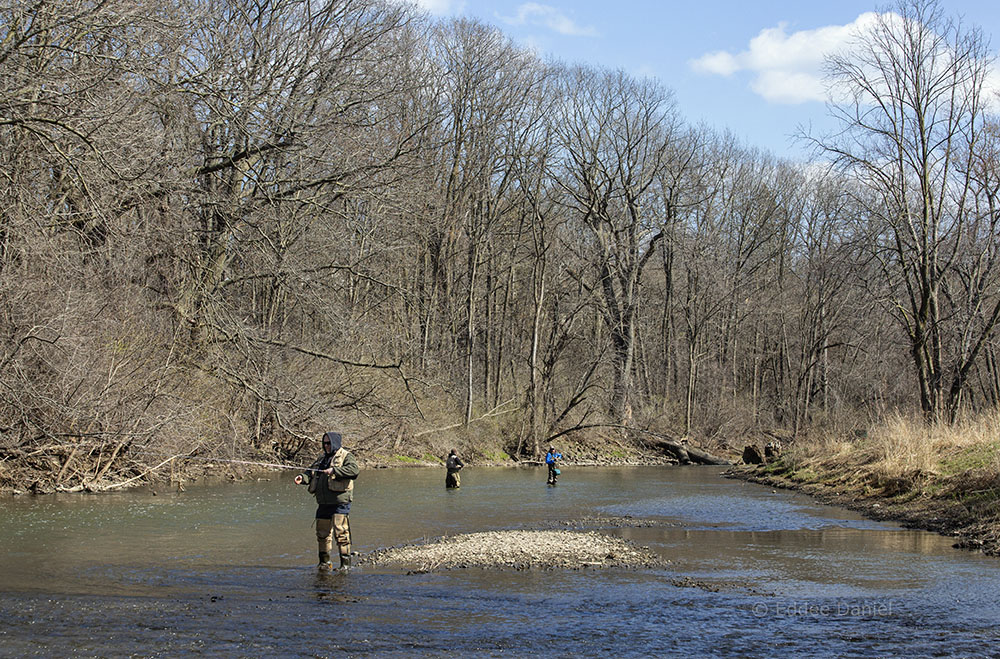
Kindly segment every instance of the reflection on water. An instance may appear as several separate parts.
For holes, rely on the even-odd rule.
[[[411,575],[362,568],[347,575],[316,573],[311,498],[284,473],[262,481],[194,487],[183,493],[130,492],[95,496],[63,495],[2,500],[0,526],[0,655],[43,654],[127,655],[174,654],[325,656],[340,652],[384,656],[416,654],[642,656],[673,654],[756,656],[791,653],[801,656],[939,655],[987,656],[999,639],[1000,610],[993,595],[1000,586],[1000,561],[952,549],[947,538],[868,520],[843,509],[819,506],[805,497],[719,477],[716,468],[567,468],[557,487],[546,487],[541,469],[465,469],[460,491],[445,491],[442,469],[367,470],[358,481],[352,519],[355,548],[363,551],[457,533],[508,528],[542,528],[585,518],[633,516],[649,525],[606,530],[661,552],[670,562],[669,569],[494,572],[477,570]]]

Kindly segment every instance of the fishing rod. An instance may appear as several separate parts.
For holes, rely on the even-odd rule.
[[[207,462],[214,462],[266,467],[288,470],[322,472],[326,470],[302,466],[274,463],[233,459],[215,458],[183,454],[170,456],[166,453],[130,447],[126,452],[134,454],[152,456],[162,458],[167,458],[166,462],[180,459],[189,460],[199,460]],[[82,447],[104,447],[105,444],[93,442],[83,442],[79,443],[69,444],[64,446],[75,448]]]

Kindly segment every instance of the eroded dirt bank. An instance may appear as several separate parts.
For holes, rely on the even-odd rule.
[[[849,469],[819,468],[814,463],[806,470],[796,469],[793,465],[778,461],[769,465],[740,465],[727,470],[726,476],[805,493],[824,503],[845,507],[877,520],[898,522],[907,528],[926,530],[955,538],[955,547],[979,551],[992,556],[1000,556],[1000,511],[997,504],[997,483],[979,482],[974,475],[965,474],[962,478],[942,478],[927,474],[913,474],[906,478],[885,479],[873,474]]]

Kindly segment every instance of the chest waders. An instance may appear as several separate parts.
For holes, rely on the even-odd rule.
[[[449,489],[455,489],[460,487],[460,471],[464,466],[464,464],[453,456],[449,456],[446,462],[446,475],[445,486]]]
[[[323,568],[332,568],[331,556],[334,539],[338,547],[341,568],[351,567],[351,538],[348,514],[333,514],[331,518],[316,518],[316,533],[318,542],[319,566]],[[349,492],[353,490],[354,483],[353,479],[339,479],[331,478],[325,474],[319,474],[316,480],[316,488],[324,487],[334,492]],[[336,469],[342,466],[347,454],[345,450],[341,448],[335,454],[330,466]]]
[[[333,541],[336,540],[340,559],[340,568],[351,567],[351,538],[349,520],[349,514],[335,514],[330,518],[316,518],[316,531],[319,547],[319,558],[320,566],[332,568],[331,556]]]

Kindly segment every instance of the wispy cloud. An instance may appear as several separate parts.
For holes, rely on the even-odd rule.
[[[528,25],[544,27],[563,35],[572,36],[598,36],[598,31],[593,26],[581,26],[559,9],[551,6],[537,3],[526,3],[518,6],[516,15],[512,17],[499,16],[501,20],[510,25],[515,26]]]
[[[827,93],[822,74],[822,67],[827,55],[846,50],[856,35],[870,27],[877,19],[876,13],[868,12],[862,14],[851,24],[825,27],[788,33],[786,23],[763,30],[750,41],[747,49],[735,54],[724,51],[711,52],[689,62],[694,70],[702,73],[729,76],[744,71],[752,74],[751,89],[767,100],[776,103],[792,104],[826,100]]]
[[[465,0],[414,0],[417,6],[431,14],[438,16],[461,13],[465,7]]]

